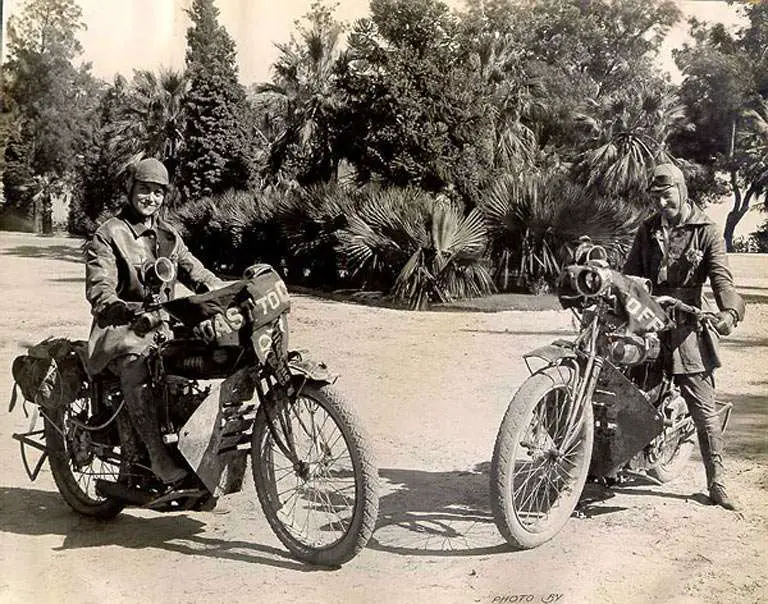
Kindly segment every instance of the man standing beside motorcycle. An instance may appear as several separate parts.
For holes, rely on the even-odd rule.
[[[177,230],[159,216],[169,185],[169,177],[165,166],[158,159],[146,158],[129,167],[126,187],[127,203],[117,216],[110,218],[98,228],[86,247],[86,297],[91,305],[94,318],[88,343],[89,371],[93,376],[108,368],[119,377],[130,422],[144,444],[150,457],[152,470],[164,484],[175,484],[185,477],[186,471],[176,464],[163,443],[156,406],[152,398],[146,354],[154,344],[156,335],[167,328],[163,323],[148,331],[140,328],[143,303],[148,292],[145,280],[145,268],[160,257],[167,258],[173,263],[180,281],[197,293],[213,290],[223,283],[188,250]],[[174,294],[175,278],[164,290],[164,297],[172,298]]]
[[[626,274],[651,279],[654,295],[670,295],[692,306],[701,307],[703,282],[708,278],[719,310],[716,331],[727,335],[744,316],[745,302],[735,289],[726,254],[724,241],[713,221],[689,200],[685,179],[680,169],[670,163],[662,163],[654,169],[650,190],[658,210],[640,226],[624,268]],[[724,446],[721,422],[715,403],[714,369],[719,366],[716,338],[707,337],[706,329],[694,317],[677,316],[677,326],[663,334],[664,368],[672,373],[695,423],[705,471],[710,500],[725,509],[734,510],[735,506],[725,490],[723,456]]]

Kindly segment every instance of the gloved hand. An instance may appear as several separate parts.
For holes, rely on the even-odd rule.
[[[135,314],[125,302],[119,300],[109,304],[98,314],[97,321],[100,327],[125,325],[131,323],[135,318]]]
[[[714,323],[713,326],[718,333],[723,336],[729,336],[736,324],[736,317],[734,312],[730,310],[724,310],[717,313],[717,319]]]

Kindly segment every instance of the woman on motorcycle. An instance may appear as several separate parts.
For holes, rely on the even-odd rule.
[[[166,484],[176,483],[185,477],[186,471],[177,465],[166,449],[162,440],[156,408],[152,399],[146,355],[158,331],[168,329],[162,324],[146,333],[137,328],[147,290],[143,267],[161,257],[168,258],[175,266],[179,281],[197,293],[214,290],[222,284],[188,249],[175,229],[159,216],[169,184],[168,171],[158,159],[147,158],[130,167],[126,189],[128,202],[118,215],[109,219],[98,228],[86,248],[86,297],[91,305],[94,318],[89,339],[89,372],[94,375],[108,368],[120,378],[125,404],[131,423],[146,447],[151,461],[152,471]],[[164,299],[173,298],[175,279],[163,290]]]
[[[718,333],[729,333],[744,316],[745,304],[741,296],[736,292],[726,256],[724,241],[713,221],[689,200],[684,175],[674,164],[664,163],[655,168],[650,190],[659,210],[640,226],[624,268],[624,273],[652,280],[654,295],[670,295],[696,307],[701,307],[703,284],[708,277],[719,310]],[[676,328],[664,333],[664,361],[666,369],[672,372],[694,420],[705,470],[710,500],[715,504],[731,510],[736,508],[725,489],[724,480],[722,425],[716,409],[713,370],[720,365],[714,338],[709,337],[694,317],[680,316]]]

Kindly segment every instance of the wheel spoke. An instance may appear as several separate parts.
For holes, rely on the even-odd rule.
[[[51,467],[57,480],[57,485],[69,504],[78,511],[88,516],[93,508],[93,515],[99,515],[99,506],[109,500],[97,492],[96,485],[98,480],[116,481],[122,476],[127,476],[128,472],[120,455],[119,447],[109,447],[92,439],[95,433],[81,427],[90,417],[90,403],[87,396],[77,399],[62,409],[58,409],[45,415],[46,429],[46,439],[52,463]]]
[[[319,403],[302,392],[287,415],[295,427],[293,431],[297,453],[301,455],[295,468],[292,463],[280,461],[284,456],[264,455],[262,463],[266,463],[268,468],[266,476],[272,482],[277,518],[292,537],[305,546],[316,547],[329,547],[343,538],[349,529],[351,518],[357,502],[357,490],[352,456],[342,431],[328,411]]]
[[[513,468],[511,478],[512,507],[520,523],[530,531],[544,530],[555,509],[562,505],[562,497],[567,493],[572,493],[578,468],[583,464],[586,413],[583,408],[573,409],[574,403],[567,388],[561,387],[547,391],[529,413],[530,420],[513,453]]]

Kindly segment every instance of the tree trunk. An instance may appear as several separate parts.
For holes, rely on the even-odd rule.
[[[52,200],[50,195],[45,195],[42,201],[42,234],[49,235],[53,234],[53,207]]]
[[[753,191],[751,186],[743,197],[738,183],[736,170],[731,170],[730,173],[731,186],[734,193],[733,206],[726,219],[723,235],[727,252],[733,252],[733,240],[735,229],[739,222],[746,213],[749,208],[749,204]]]
[[[33,232],[36,234],[41,234],[43,231],[43,207],[42,201],[39,196],[36,195],[33,199],[32,204],[32,220]]]
[[[733,252],[733,239],[736,226],[743,216],[744,212],[737,211],[735,208],[727,214],[723,235],[727,252]]]

